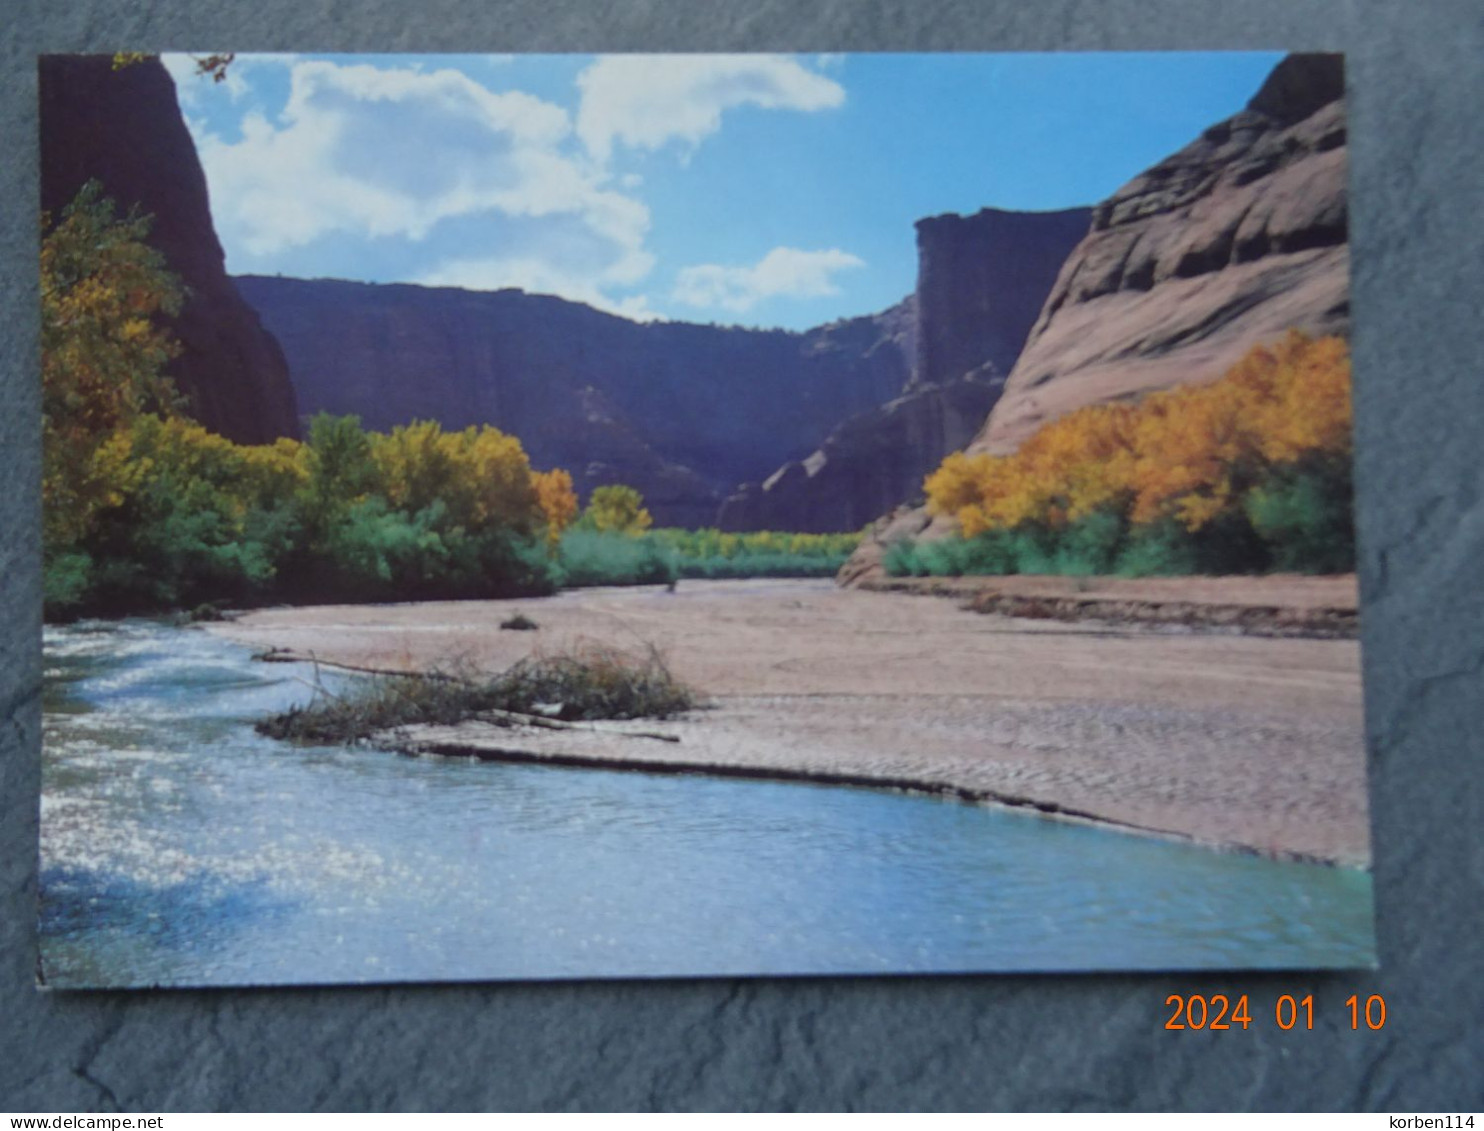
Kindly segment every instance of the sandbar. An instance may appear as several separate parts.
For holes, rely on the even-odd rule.
[[[1367,866],[1369,846],[1359,644],[1353,639],[1286,637],[1166,625],[1077,622],[975,613],[957,599],[840,588],[827,580],[682,581],[674,592],[654,587],[573,590],[542,599],[280,608],[253,611],[209,629],[261,651],[376,669],[418,671],[460,663],[498,671],[536,650],[559,651],[586,643],[662,651],[674,674],[702,692],[710,706],[676,719],[561,732],[472,722],[453,728],[406,728],[394,741],[409,752],[681,772],[708,772],[921,790],[1276,857]],[[500,629],[517,611],[538,623],[536,632]],[[626,728],[671,734],[675,743],[622,733]]]

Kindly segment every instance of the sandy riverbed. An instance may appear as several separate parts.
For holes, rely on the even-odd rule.
[[[828,581],[683,582],[675,593],[653,588],[583,590],[541,600],[315,607],[258,611],[211,629],[260,649],[285,649],[331,662],[412,670],[460,661],[500,669],[536,649],[558,650],[586,640],[630,648],[658,645],[677,675],[705,693],[714,706],[678,721],[641,727],[679,735],[678,744],[609,734],[513,730],[478,724],[413,736],[434,748],[624,764],[659,764],[921,786],[1045,807],[1220,845],[1355,864],[1369,859],[1359,649],[1356,641],[1276,638],[1029,620],[965,612],[951,599],[839,589]],[[542,626],[532,633],[498,629],[517,610]]]

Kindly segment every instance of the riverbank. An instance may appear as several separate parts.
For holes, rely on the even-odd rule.
[[[416,672],[457,661],[496,671],[539,649],[558,650],[585,641],[625,648],[656,644],[677,676],[702,691],[713,706],[674,722],[634,724],[680,738],[676,743],[626,736],[621,723],[590,731],[543,731],[472,724],[399,735],[404,747],[445,754],[910,787],[1015,805],[1272,856],[1364,865],[1369,856],[1358,644],[1351,640],[1259,637],[1136,625],[1112,626],[973,614],[952,601],[925,601],[908,594],[839,589],[827,581],[683,582],[673,594],[660,589],[589,589],[538,600],[264,609],[208,629],[255,648],[363,667]],[[524,633],[499,628],[519,611],[541,627]]]
[[[1026,618],[1102,622],[1115,625],[1148,624],[1237,631],[1247,635],[1355,639],[1359,633],[1358,588],[1355,574],[1320,576],[1280,574],[1212,578],[1199,576],[1136,578],[1014,575],[1005,576],[895,577],[880,573],[863,577],[855,583],[864,590],[959,598],[970,611]]]

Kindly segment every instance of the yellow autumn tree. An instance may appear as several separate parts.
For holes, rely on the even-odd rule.
[[[200,485],[209,488],[216,496],[217,508],[239,525],[248,512],[286,505],[309,479],[303,444],[283,437],[269,445],[239,445],[180,415],[163,419],[147,414],[136,421],[129,434],[129,459],[140,482],[167,476],[174,492],[188,492]]]
[[[40,257],[43,438],[43,504],[45,544],[48,554],[77,544],[90,530],[99,511],[118,504],[139,470],[130,463],[129,426],[146,411],[169,413],[177,404],[177,394],[163,369],[179,351],[178,343],[157,318],[179,313],[183,290],[158,253],[145,242],[151,220],[133,213],[120,217],[97,181],[89,181],[66,207],[54,228],[44,215]]]
[[[381,493],[394,508],[415,513],[437,504],[443,508],[450,523],[475,531],[498,525],[527,532],[543,521],[544,515],[526,455],[518,439],[487,425],[448,433],[435,421],[421,421],[395,428],[388,434],[369,434],[371,456],[379,474]]]
[[[643,498],[637,490],[629,486],[616,484],[599,487],[594,490],[582,518],[584,524],[599,532],[612,532],[630,535],[640,535],[651,526],[653,521],[651,514],[643,505]]]

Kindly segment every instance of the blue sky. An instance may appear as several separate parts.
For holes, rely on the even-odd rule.
[[[888,307],[912,289],[917,271],[913,222],[924,216],[992,207],[1044,211],[1095,202],[1245,104],[1281,56],[1275,53],[1060,54],[994,55],[345,56],[239,55],[221,84],[196,75],[188,55],[165,56],[204,165],[229,271],[550,292],[631,317],[803,328]]]

